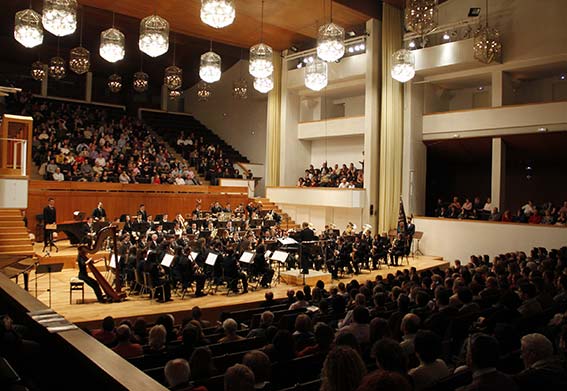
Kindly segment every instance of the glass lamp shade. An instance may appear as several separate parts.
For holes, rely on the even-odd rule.
[[[392,54],[392,63],[391,74],[392,78],[400,82],[404,83],[412,79],[415,75],[415,61],[413,53],[410,51],[405,49],[401,49]]]
[[[432,31],[438,25],[437,20],[437,6],[438,0],[406,0],[406,4],[404,18],[405,25],[407,30],[411,31],[423,36]]]
[[[32,64],[31,71],[31,75],[34,80],[36,80],[41,81],[45,79],[46,75],[45,68],[45,64],[39,61],[37,61]]]
[[[478,29],[475,33],[473,41],[473,50],[474,58],[483,63],[488,64],[495,62],[501,62],[502,52],[502,44],[500,38],[500,34],[498,30],[489,26],[485,26]]]
[[[64,36],[72,34],[76,30],[77,22],[77,0],[44,0],[42,19],[44,28],[48,31],[57,36]]]
[[[255,78],[265,78],[269,76],[273,73],[273,51],[271,47],[263,43],[261,43],[251,47],[249,57],[249,73]]]
[[[246,80],[242,78],[239,79],[234,81],[233,84],[233,97],[236,99],[240,99],[244,100],[247,99],[248,95],[248,84]]]
[[[41,23],[41,15],[32,9],[26,9],[16,13],[15,17],[14,38],[25,47],[30,48],[40,45],[43,41],[43,29]]]
[[[169,47],[169,23],[164,19],[156,15],[152,15],[142,19],[140,26],[139,49],[143,52],[152,57],[157,57],[167,52]]]
[[[342,58],[345,52],[345,29],[333,23],[329,23],[320,27],[318,32],[317,53],[318,57],[323,60],[329,62],[333,62]]]
[[[89,71],[90,67],[90,52],[86,49],[82,47],[78,47],[71,49],[70,53],[69,66],[70,69],[77,74],[81,75]]]
[[[109,90],[113,93],[115,93],[119,92],[122,88],[122,80],[121,76],[116,74],[113,74],[109,76],[107,85],[108,85]]]
[[[256,78],[254,81],[254,89],[261,93],[265,93],[264,94],[269,92],[273,89],[274,85],[273,79],[273,75],[271,75],[265,78]]]
[[[66,76],[66,71],[65,62],[63,58],[59,57],[53,57],[50,61],[48,68],[48,73],[50,78],[52,78],[56,80],[60,80]]]
[[[201,101],[207,101],[210,96],[211,96],[211,92],[209,84],[203,81],[200,81],[198,85],[197,94],[198,100]]]
[[[310,89],[315,91],[319,91],[326,87],[328,83],[328,64],[320,59],[316,59],[313,61],[308,63],[305,68],[305,74],[304,76],[305,86]]]
[[[232,24],[235,18],[235,9],[233,0],[201,0],[201,4],[200,17],[203,23],[215,28],[222,28]]]
[[[123,59],[125,54],[125,38],[124,34],[115,28],[110,28],[101,32],[101,40],[99,50],[100,56],[107,61],[113,63],[119,61]]]
[[[211,51],[203,54],[200,58],[200,64],[199,75],[202,80],[208,83],[213,83],[220,80],[222,71],[221,70],[221,57],[217,54]]]
[[[182,69],[174,65],[165,68],[164,83],[169,90],[176,90],[181,88],[183,80],[182,77]]]
[[[147,73],[141,71],[134,73],[133,83],[133,87],[135,91],[141,93],[147,91],[149,84],[149,77]]]

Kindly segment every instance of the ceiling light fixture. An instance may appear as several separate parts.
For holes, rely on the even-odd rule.
[[[221,69],[221,58],[219,55],[212,51],[212,40],[210,43],[210,51],[209,51],[200,56],[200,64],[199,75],[202,80],[208,83],[213,83],[220,80],[222,72]]]
[[[235,8],[233,0],[201,0],[200,19],[201,17],[202,22],[214,28],[222,28],[232,24],[235,18]]]
[[[140,24],[140,33],[138,45],[140,50],[151,57],[157,57],[166,53],[169,48],[169,23],[163,18],[155,14],[143,19]]]
[[[80,43],[78,47],[71,49],[69,59],[69,68],[77,74],[81,75],[89,71],[90,67],[90,51],[83,47],[82,48],[83,30],[84,17],[83,19],[84,10],[81,16],[80,39]]]
[[[263,94],[270,92],[273,88],[274,86],[273,75],[263,78],[256,78],[254,81],[254,89]]]
[[[261,11],[261,32],[260,43],[255,45],[250,48],[249,61],[249,73],[255,78],[265,78],[269,76],[273,73],[273,49],[269,46],[263,43],[263,32],[264,10],[264,0],[262,0]]]
[[[321,26],[318,31],[317,48],[317,56],[324,61],[329,62],[337,61],[344,56],[345,50],[345,29],[333,23],[332,14],[332,7],[333,1],[331,0],[330,5],[330,23]]]
[[[328,83],[328,64],[324,61],[317,58],[312,62],[307,65],[305,69],[304,81],[306,87],[314,91],[319,91],[326,87]]]
[[[488,17],[489,17],[488,0],[486,0],[486,14],[484,26],[479,27],[475,33],[473,43],[473,50],[474,58],[483,63],[488,64],[495,62],[501,62],[502,50],[502,44],[500,38],[500,34],[498,30],[489,26]]]
[[[72,34],[76,29],[77,19],[76,15],[77,7],[77,0],[44,0],[42,19],[43,25],[46,30],[59,37]]]
[[[33,63],[32,64],[31,71],[31,75],[34,80],[42,81],[44,80],[46,76],[46,72],[45,70],[46,64],[45,64],[38,60]]]
[[[438,25],[437,18],[437,0],[406,0],[406,4],[404,17],[406,29],[423,37],[434,29]]]
[[[43,43],[43,29],[41,23],[41,15],[33,10],[31,7],[32,5],[30,0],[30,8],[16,12],[15,17],[14,38],[26,48],[32,48]]]
[[[109,89],[112,93],[119,93],[122,88],[122,79],[121,75],[113,74],[109,76],[108,80],[107,85]]]
[[[125,55],[125,37],[123,33],[114,27],[115,21],[115,15],[113,11],[113,17],[112,28],[110,28],[101,32],[100,41],[99,53],[103,59],[109,62],[114,63],[123,59]]]
[[[201,80],[198,84],[197,89],[197,93],[198,101],[207,101],[211,95],[211,90],[209,84]]]
[[[174,35],[173,61],[173,64],[165,69],[164,80],[164,85],[171,91],[177,90],[181,88],[183,81],[183,74],[182,69],[175,65],[176,61],[176,40]]]
[[[400,82],[404,83],[412,79],[415,75],[415,61],[413,53],[410,51],[405,49],[401,49],[392,54],[392,60],[391,77]]]

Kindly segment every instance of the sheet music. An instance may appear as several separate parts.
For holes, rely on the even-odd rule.
[[[196,259],[198,255],[198,252],[190,252],[190,258],[193,263]]]
[[[288,253],[283,251],[282,251],[277,250],[273,252],[271,259],[282,263],[286,263],[285,262],[288,256]]]
[[[278,241],[283,245],[291,245],[298,244],[298,242],[292,238],[288,237],[286,238],[278,238]]]
[[[208,255],[206,260],[205,263],[210,266],[214,266],[218,257],[218,254],[217,254],[210,252]]]
[[[271,250],[267,250],[265,253],[265,259],[270,259],[272,254],[272,251]]]
[[[166,253],[163,258],[161,264],[162,266],[170,268],[172,262],[174,258],[174,256]]]
[[[255,255],[255,253],[254,253],[246,251],[244,252],[243,252],[239,260],[239,261],[244,263],[249,264],[251,263]]]
[[[113,254],[112,253],[109,264],[110,268],[115,269],[116,269],[116,256]]]

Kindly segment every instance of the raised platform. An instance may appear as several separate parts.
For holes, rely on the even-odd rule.
[[[85,304],[77,304],[80,297],[80,292],[73,292],[73,303],[69,304],[69,282],[72,277],[77,275],[77,269],[65,269],[60,273],[52,273],[52,307],[69,320],[83,327],[100,327],[100,321],[109,314],[117,319],[134,319],[142,315],[151,321],[160,315],[170,313],[175,316],[177,322],[190,315],[191,307],[198,306],[205,309],[204,314],[206,319],[215,321],[219,319],[220,312],[231,311],[248,307],[253,303],[258,303],[264,300],[264,296],[267,291],[273,291],[275,298],[284,298],[288,289],[297,289],[297,286],[282,282],[269,289],[261,289],[244,294],[226,296],[226,289],[219,290],[216,294],[198,298],[188,295],[183,300],[177,295],[172,295],[173,301],[165,303],[158,303],[145,297],[131,296],[124,302],[108,304],[101,304],[97,302],[93,291],[85,284]],[[424,256],[420,256],[413,258],[409,257],[409,266],[405,264],[399,267],[382,267],[382,269],[373,271],[363,270],[360,275],[343,279],[344,283],[356,278],[360,282],[374,279],[379,274],[383,276],[413,266],[419,271],[437,268],[446,268],[450,265],[440,257]],[[47,275],[39,275],[37,282],[37,298],[47,304],[49,297]],[[30,277],[30,294],[35,295],[35,273],[31,272]],[[319,276],[312,282],[308,282],[312,287]],[[314,271],[310,271],[310,275],[316,276]],[[56,259],[54,255],[49,261]],[[20,278],[20,286],[23,284]]]
[[[326,284],[331,284],[331,274],[321,271],[314,270],[310,270],[309,273],[304,276],[299,269],[292,269],[288,271],[281,272],[281,276],[282,282],[292,286],[307,285],[314,286],[318,280],[322,280]]]
[[[78,253],[77,246],[71,246],[69,240],[62,240],[55,242],[59,250],[55,252],[55,247],[50,253],[42,252],[44,243],[36,243],[34,246],[34,252],[40,256],[40,264],[47,264],[62,263],[64,264],[63,269],[77,269],[77,264],[76,262]],[[109,252],[105,251],[101,251],[92,257],[95,259],[104,258],[109,259]],[[101,268],[100,263],[97,267]]]

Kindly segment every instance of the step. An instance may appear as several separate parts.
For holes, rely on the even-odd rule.
[[[2,220],[0,217],[0,225],[4,226],[5,227],[24,227],[24,223],[21,219],[19,220]]]
[[[33,247],[30,242],[29,244],[25,245],[20,245],[8,246],[0,245],[0,255],[9,253],[18,254],[30,252],[33,253]]]

